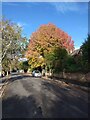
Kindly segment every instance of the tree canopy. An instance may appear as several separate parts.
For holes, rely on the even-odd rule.
[[[10,69],[10,65],[13,64],[15,68],[15,64],[18,62],[15,62],[19,59],[17,58],[21,56],[19,55],[23,55],[24,50],[25,51],[27,43],[27,41],[26,37],[22,37],[22,28],[17,25],[18,24],[13,23],[10,21],[4,18],[3,18],[1,22],[0,20],[0,27],[1,25],[0,29],[2,33],[2,37],[1,41],[2,47],[1,53],[2,52],[1,60],[2,64],[2,68],[6,70],[7,69],[9,70]]]
[[[90,36],[89,34],[86,40],[85,40],[81,47],[82,55],[82,61],[83,69],[87,69],[86,70],[88,69],[90,72],[90,58],[89,54],[90,50]]]
[[[30,41],[28,47],[28,51],[27,49],[26,55],[29,60],[29,64],[32,64],[34,68],[36,66],[43,65],[45,62],[45,54],[47,54],[51,52],[52,52],[53,48],[59,47],[61,48],[65,48],[69,54],[71,52],[74,50],[74,42],[69,35],[59,28],[54,25],[50,23],[48,24],[47,24],[40,26],[40,27],[36,32],[32,33],[31,38],[30,36]]]

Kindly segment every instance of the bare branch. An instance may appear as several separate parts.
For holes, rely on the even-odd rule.
[[[2,56],[2,60],[3,60],[7,52],[10,45],[11,45],[12,41],[10,41],[10,42],[6,47],[6,49]]]

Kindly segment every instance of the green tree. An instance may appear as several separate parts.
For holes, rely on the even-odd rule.
[[[17,25],[18,24],[13,23],[10,21],[4,18],[3,18],[1,22],[0,20],[0,27],[1,25],[0,29],[2,33],[2,39],[0,39],[2,41],[0,42],[2,45],[2,51],[1,51],[2,53],[0,63],[2,63],[2,69],[5,71],[12,69],[12,66],[13,62],[17,61],[16,63],[18,63],[18,59],[18,58],[22,56],[26,48],[26,45],[27,41],[26,37],[22,37],[22,28]],[[13,67],[15,67],[14,65]]]
[[[19,68],[23,70],[25,71],[23,72],[27,72],[27,71],[29,67],[28,61],[23,61],[19,63]]]
[[[68,55],[65,65],[66,72],[76,72],[80,70],[79,68],[79,64],[77,63],[75,59],[77,58],[72,57],[74,56]]]
[[[90,50],[90,35],[88,35],[87,39],[85,41],[82,45],[81,47],[82,55],[82,65],[84,70],[87,71],[89,70],[90,72],[90,58],[89,54]]]
[[[53,69],[54,71],[55,72],[59,72],[64,70],[65,66],[65,61],[66,63],[68,53],[67,53],[66,49],[58,47],[57,47],[53,49],[52,52],[49,53],[45,55],[46,62],[48,67],[50,68],[48,69]]]
[[[70,72],[86,72],[90,71],[90,59],[89,55],[90,47],[90,36],[88,35],[87,39],[86,39],[80,48],[79,53],[77,55],[73,56],[68,56],[66,63],[66,70]]]

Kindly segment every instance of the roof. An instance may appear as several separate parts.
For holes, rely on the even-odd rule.
[[[74,50],[71,54],[72,56],[75,55],[79,54],[80,53],[80,49],[78,49]]]

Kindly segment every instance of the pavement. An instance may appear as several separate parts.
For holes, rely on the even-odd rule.
[[[10,77],[11,76],[6,76],[4,77],[0,77],[0,99],[2,96],[2,94],[4,90],[3,87],[4,89],[4,85],[5,87],[8,82],[7,81]]]
[[[3,93],[2,100],[2,118],[88,118],[88,92],[86,92],[73,86],[71,86],[67,84],[61,82],[56,84],[50,80],[46,80],[42,78],[38,78],[32,77],[28,75],[14,74],[10,79]]]

